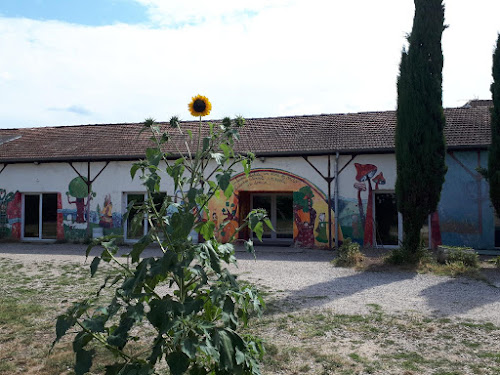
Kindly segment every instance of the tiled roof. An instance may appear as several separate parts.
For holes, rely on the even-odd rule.
[[[247,119],[245,127],[240,131],[240,140],[236,146],[236,151],[242,152],[251,151],[258,155],[309,155],[334,152],[349,153],[390,152],[394,150],[394,139],[396,120],[395,111],[336,114]],[[92,125],[7,129],[0,129],[0,163],[10,162],[100,160],[131,160],[143,157],[147,147],[151,146],[150,133],[141,131],[143,125],[139,123],[126,124]],[[472,106],[468,107],[445,109],[446,123],[445,134],[448,148],[484,148],[491,143],[490,126],[490,114],[488,106]],[[168,124],[161,123],[173,136],[166,151],[176,153],[178,148],[185,150],[185,141],[190,142],[186,129],[191,129],[196,138],[198,121],[181,122],[184,132],[182,136],[177,129],[170,128]],[[203,122],[203,136],[208,130],[207,122]],[[191,141],[191,147],[195,147],[195,141]]]

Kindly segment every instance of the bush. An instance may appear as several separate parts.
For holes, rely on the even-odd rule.
[[[332,262],[335,266],[340,267],[353,267],[358,266],[364,259],[364,255],[361,253],[359,244],[355,242],[353,243],[351,239],[347,238],[343,242],[338,251],[338,256]]]
[[[394,265],[420,265],[425,264],[431,262],[431,255],[429,251],[425,246],[422,241],[417,251],[413,251],[409,249],[403,245],[399,248],[392,250],[391,252],[385,260],[386,263]]]
[[[451,247],[453,248],[448,248],[446,259],[446,264],[458,263],[462,263],[466,267],[479,268],[479,255],[475,252],[467,248],[455,247]]]

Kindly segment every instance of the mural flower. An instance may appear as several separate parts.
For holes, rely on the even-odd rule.
[[[200,116],[201,117],[205,116],[209,114],[212,108],[212,106],[210,102],[207,97],[199,95],[192,97],[192,101],[189,103],[188,107],[190,112],[192,116],[196,117]]]

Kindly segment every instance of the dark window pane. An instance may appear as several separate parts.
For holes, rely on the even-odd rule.
[[[47,239],[57,239],[57,194],[42,194],[42,238]]]
[[[277,195],[276,198],[276,234],[277,238],[293,238],[293,195]]]
[[[142,237],[144,233],[144,221],[142,212],[139,212],[137,206],[140,206],[144,201],[144,194],[127,194],[127,206],[133,201],[135,202],[133,207],[131,209],[129,216],[127,220],[127,239],[138,239]]]
[[[398,245],[398,216],[395,193],[377,193],[375,196],[375,211],[376,219],[375,217],[376,242],[380,245]]]
[[[271,207],[272,197],[269,195],[255,195],[252,197],[253,205],[253,209],[265,209],[267,212],[270,219],[271,217]],[[271,238],[272,232],[265,224],[264,226],[264,231],[263,238]]]
[[[30,237],[39,238],[39,217],[40,201],[40,197],[37,193],[37,195],[24,195],[24,237]]]

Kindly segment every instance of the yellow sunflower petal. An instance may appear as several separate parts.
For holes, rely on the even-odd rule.
[[[201,95],[197,95],[197,96],[192,97],[192,99],[188,106],[188,108],[192,116],[197,117],[202,116],[200,117],[205,116],[209,114],[212,108],[212,106],[210,102],[207,97]]]

